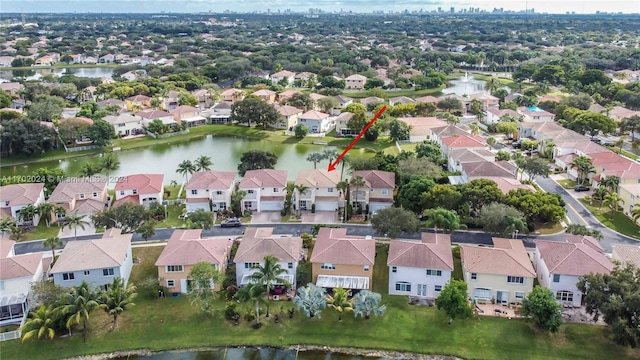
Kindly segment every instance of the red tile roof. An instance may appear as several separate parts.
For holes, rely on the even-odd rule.
[[[582,276],[591,273],[598,273],[607,274],[613,270],[613,265],[605,255],[603,250],[595,238],[584,236],[577,236],[565,235],[568,242],[564,242],[540,240],[536,241],[536,248],[551,274],[558,274],[578,276]]]
[[[516,240],[497,238],[493,238],[494,248],[465,245],[461,245],[461,253],[462,263],[464,271],[469,272],[499,275],[505,275],[531,277],[535,277],[536,275],[526,250],[521,240]]]
[[[13,207],[14,206],[33,204],[37,201],[44,188],[44,183],[25,183],[23,184],[14,184],[2,186],[0,188],[0,200],[4,208],[4,202],[9,202],[9,206]]]
[[[446,270],[453,270],[454,266],[451,245],[450,234],[439,234],[423,232],[421,242],[404,240],[393,240],[390,242],[389,253],[387,264],[389,266],[400,266],[420,268],[428,268]]]
[[[163,186],[164,174],[136,174],[122,177],[119,178],[115,188],[116,191],[127,190],[137,190],[138,194],[152,194],[162,192]]]
[[[221,238],[201,238],[202,229],[196,229],[192,230],[175,230],[155,264],[156,266],[177,265],[184,265],[182,266],[194,265],[199,262],[206,262],[216,264],[221,268],[226,260],[232,244],[227,237]]]
[[[250,170],[246,172],[244,177],[240,183],[239,188],[276,187],[286,187],[288,170],[260,169],[262,170]]]
[[[287,236],[283,237],[279,236],[272,236],[273,228],[249,228],[246,229],[241,241],[234,259],[235,263],[244,262],[261,262],[268,255],[273,255],[281,262],[297,262],[304,256],[302,244],[302,239],[298,237]]]
[[[395,173],[391,172],[376,170],[359,170],[353,172],[351,177],[354,178],[360,175],[364,179],[367,187],[373,189],[380,188],[395,189]]]
[[[346,237],[346,229],[342,228],[321,228],[318,234],[311,258],[311,263],[329,263],[347,265],[373,265],[375,261],[375,239],[371,239],[351,237]]]
[[[206,189],[225,190],[231,188],[235,180],[237,172],[233,171],[219,171],[212,170],[208,171],[203,171],[194,173],[189,180],[185,187],[187,190],[196,189]]]

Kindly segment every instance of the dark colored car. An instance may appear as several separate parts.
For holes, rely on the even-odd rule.
[[[585,191],[589,191],[590,189],[591,188],[585,185],[577,185],[575,186],[574,187],[574,191],[579,192]]]
[[[229,218],[229,219],[223,220],[220,225],[220,227],[240,227],[242,224],[239,218]]]

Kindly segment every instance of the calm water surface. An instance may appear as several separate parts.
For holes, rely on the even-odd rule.
[[[40,79],[44,76],[51,74],[58,76],[65,74],[72,74],[78,77],[99,78],[112,78],[114,68],[104,68],[90,67],[88,68],[67,68],[45,69],[34,68],[27,70],[10,70],[0,71],[0,79],[5,80],[12,80],[13,78],[24,77],[28,80],[36,80]]]

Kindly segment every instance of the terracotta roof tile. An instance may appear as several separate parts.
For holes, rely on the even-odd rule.
[[[403,240],[393,240],[390,242],[389,253],[387,264],[389,266],[400,266],[420,268],[426,268],[446,270],[453,270],[454,266],[451,245],[450,234],[439,234],[422,232],[422,242]]]
[[[312,169],[314,170],[303,170],[299,172],[295,182],[296,185],[305,185],[309,187],[335,187],[340,181],[340,175],[338,171],[329,172],[326,170]]]
[[[298,237],[287,236],[283,237],[272,236],[273,228],[249,228],[246,229],[241,241],[234,259],[235,263],[244,262],[258,262],[263,261],[264,257],[268,255],[272,255],[282,262],[298,262],[303,256],[302,238]]]
[[[30,254],[19,255],[0,259],[0,280],[6,280],[27,277],[33,277],[41,268],[43,253],[32,253]]]
[[[33,204],[37,201],[44,188],[44,183],[25,183],[23,184],[14,184],[2,186],[0,188],[0,201],[5,208],[4,202],[9,202],[9,206],[13,207],[14,206]]]
[[[351,237],[346,237],[346,229],[342,228],[321,228],[318,234],[311,258],[311,262],[316,263],[328,263],[348,265],[373,265],[375,261],[375,239],[371,239]]]
[[[373,189],[380,188],[395,189],[395,173],[377,170],[360,170],[353,172],[351,177],[354,178],[361,175],[364,179],[368,187]]]
[[[94,192],[101,193],[107,188],[107,181],[106,177],[83,177],[79,178],[71,178],[61,181],[50,196],[47,202],[54,203],[69,202],[81,193],[92,193]]]
[[[536,248],[551,274],[558,274],[580,276],[592,273],[601,273],[606,274],[613,270],[613,265],[605,255],[603,250],[594,238],[586,236],[574,236],[566,235],[567,242],[563,242],[540,240],[536,241]]]
[[[193,230],[175,230],[172,235],[155,264],[156,266],[177,265],[184,265],[182,266],[194,265],[199,262],[206,262],[216,264],[221,268],[226,260],[232,243],[226,237],[222,238],[201,238],[202,229],[195,229]]]
[[[189,180],[185,187],[187,189],[208,189],[225,190],[230,188],[234,184],[237,172],[233,171],[219,171],[211,170],[209,171],[203,171],[194,173]]]
[[[274,187],[286,187],[287,183],[288,170],[261,169],[259,170],[250,170],[246,172],[244,177],[240,183],[238,188]]]
[[[531,277],[535,277],[536,275],[526,250],[521,240],[514,240],[498,238],[493,238],[494,248],[465,245],[461,245],[461,254],[463,269],[468,272],[503,275]]]
[[[138,194],[150,194],[162,192],[163,186],[164,174],[136,174],[120,177],[115,187],[115,191],[128,190],[137,190]]]
[[[65,246],[60,256],[57,260],[50,273],[60,273],[121,266],[125,260],[125,256],[131,246],[131,242],[132,234],[121,234],[120,229],[112,228],[104,232],[102,239],[92,240],[87,240],[69,241]]]

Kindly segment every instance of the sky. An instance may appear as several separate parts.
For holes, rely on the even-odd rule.
[[[475,7],[489,11],[495,8],[518,11],[534,8],[537,13],[565,13],[569,10],[579,14],[583,13],[608,12],[640,13],[640,0],[512,0],[508,1],[502,0],[233,0],[229,1],[219,0],[103,0],[0,0],[0,20],[3,13],[64,12],[87,13],[85,12],[134,13],[182,12],[222,12],[226,10],[241,12],[266,11],[269,9],[273,12],[280,10],[290,9],[297,12],[306,11],[310,8],[319,8],[325,11],[341,11],[370,12],[376,10],[389,11],[418,10],[431,11],[440,7],[447,12],[452,6],[457,9]]]

